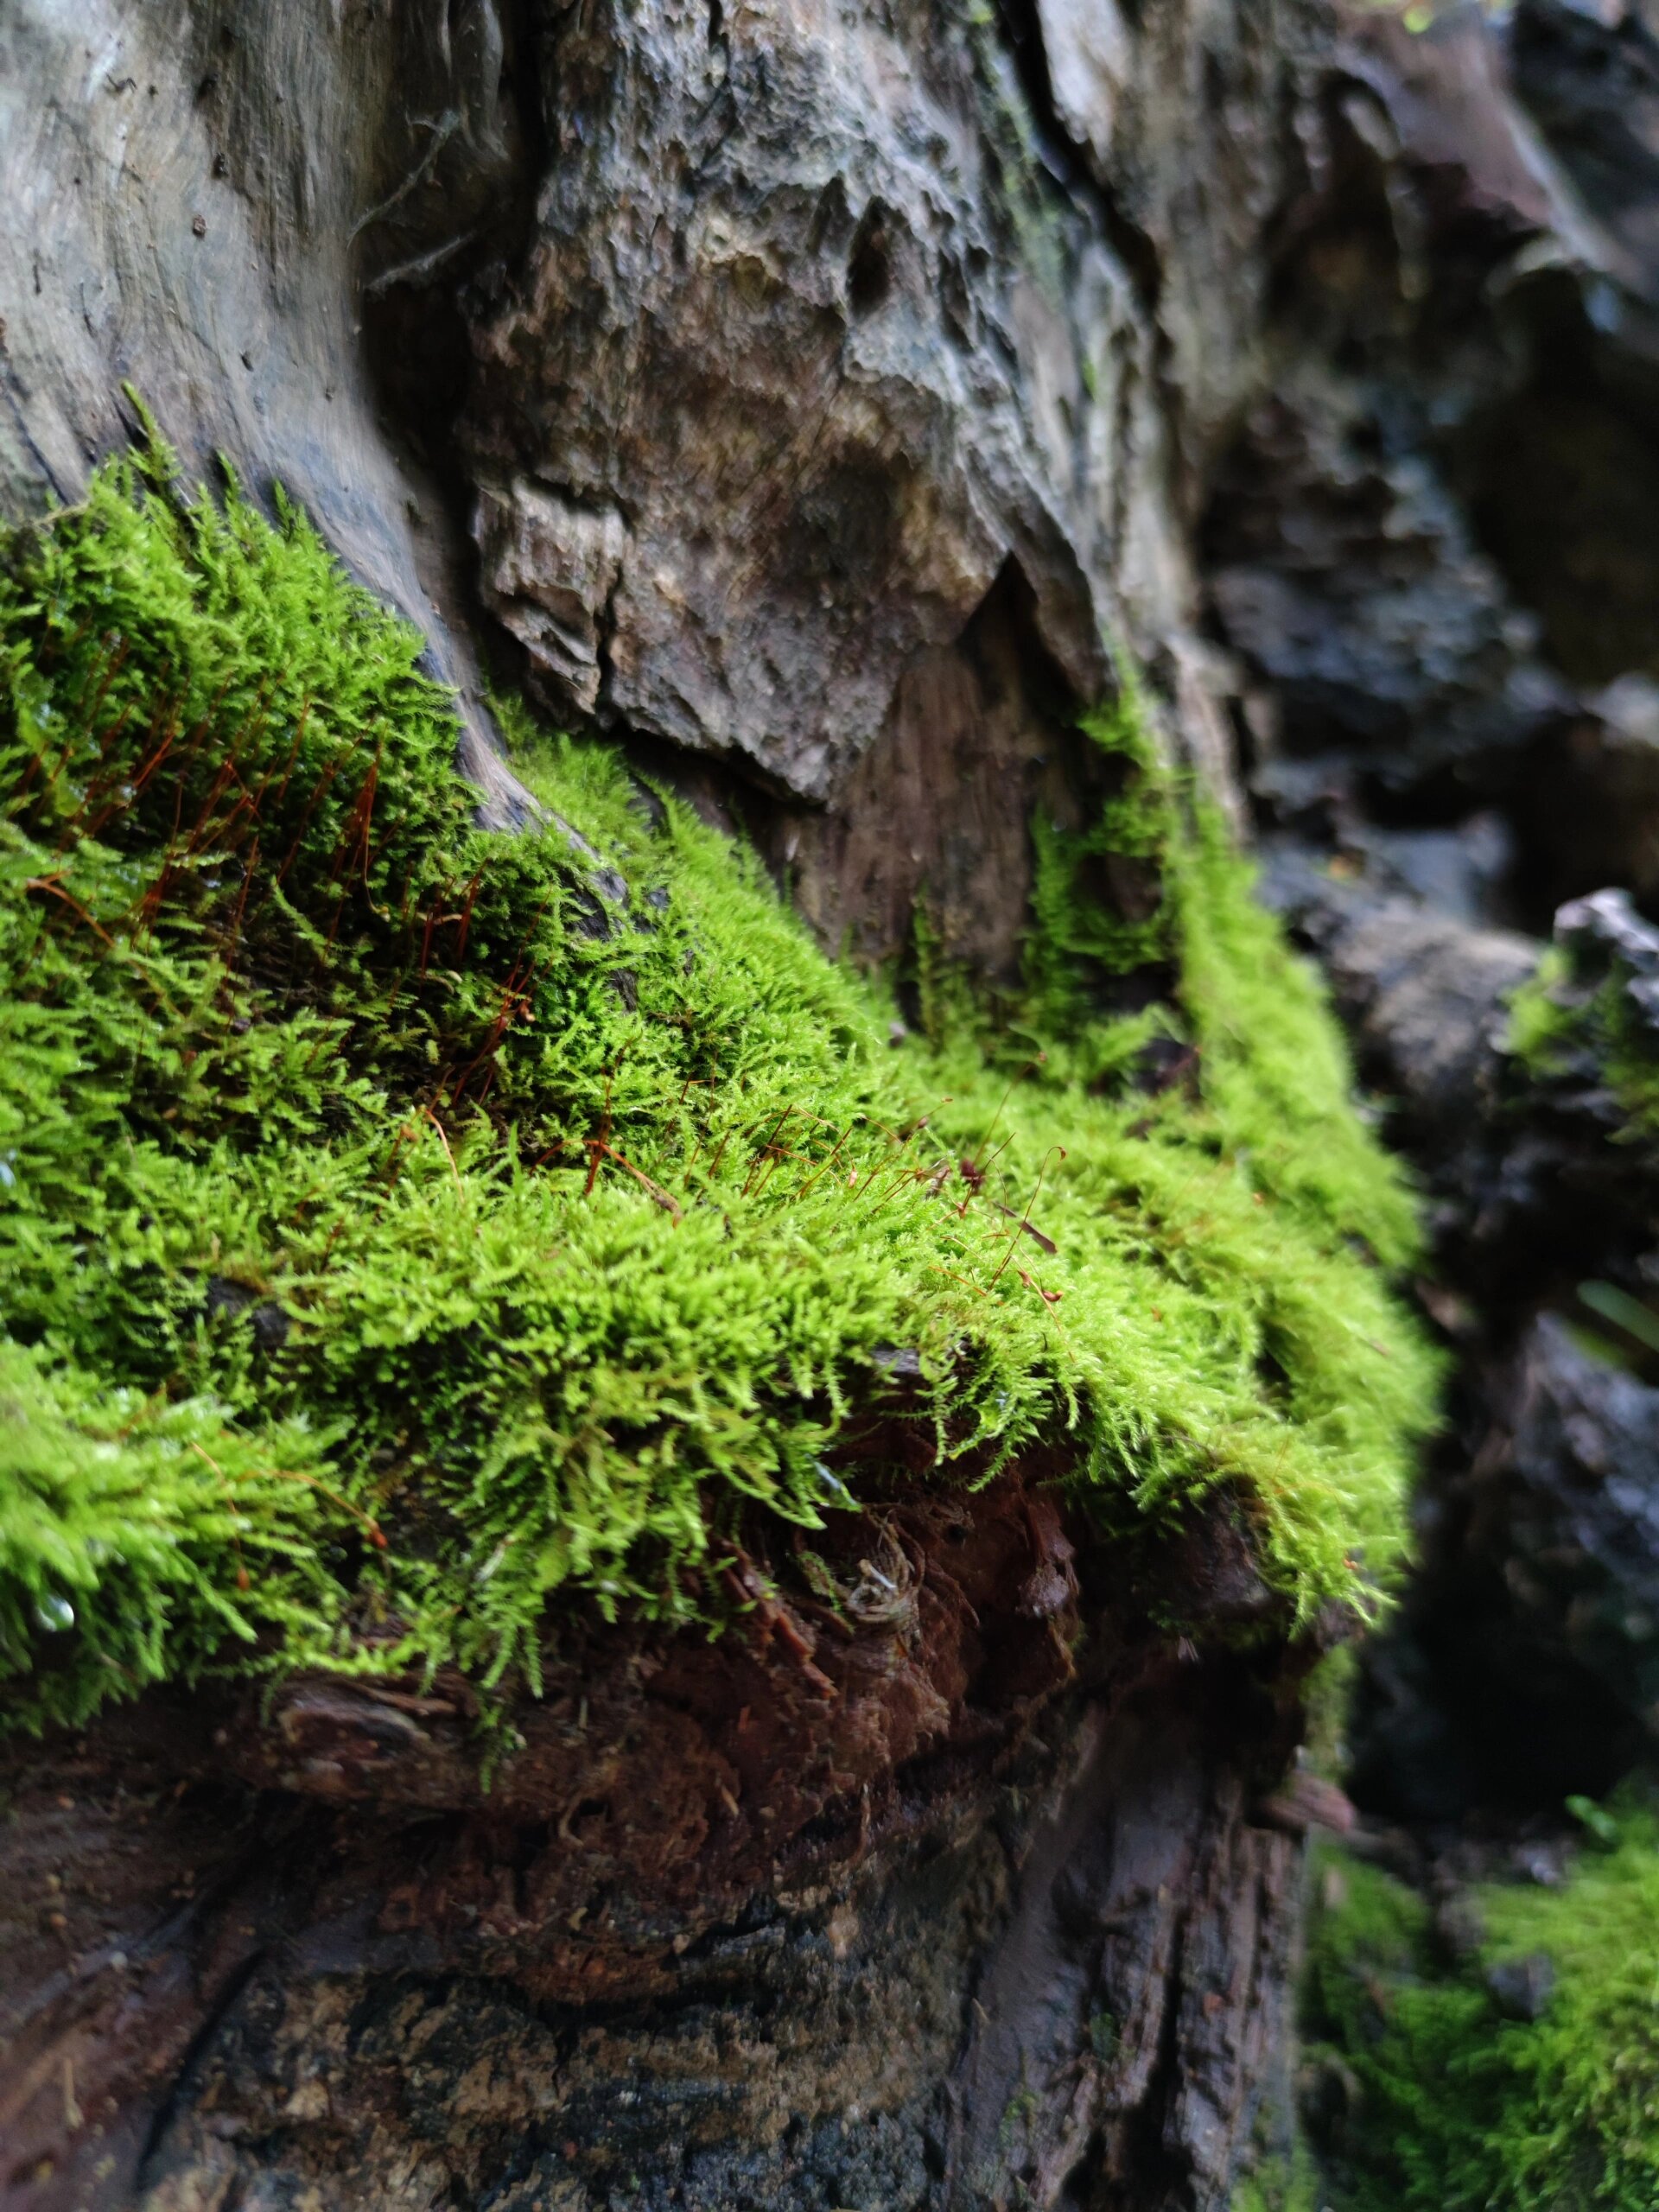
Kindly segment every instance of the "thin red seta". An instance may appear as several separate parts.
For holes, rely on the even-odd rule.
[[[614,1073],[613,1070],[607,1074],[605,1097],[598,1136],[587,1141],[590,1156],[589,1170],[583,1194],[584,1198],[591,1195],[597,1180],[601,1157],[607,1150],[612,1125],[611,1112],[611,1101]]]
[[[436,1132],[445,1154],[458,1192],[465,1198],[465,1189],[448,1137],[432,1109],[429,1106],[422,1109],[423,1116],[431,1124]]]
[[[504,985],[502,1001],[482,1046],[455,1082],[450,1094],[452,1106],[458,1104],[477,1069],[495,1054],[518,1013],[529,1011],[531,1002],[528,991],[537,971],[532,968],[521,988],[518,983],[516,969]]]
[[[76,839],[95,837],[97,831],[119,808],[112,806],[99,816],[94,824],[83,830],[80,826],[88,810],[101,795],[102,774],[116,741],[124,732],[130,717],[130,709],[124,707],[109,729],[89,776],[79,805],[64,823],[55,851],[60,856]]]
[[[102,680],[91,709],[79,721],[73,724],[61,753],[43,788],[42,798],[54,788],[68,761],[79,731],[94,727],[101,712],[111,685],[127,657],[128,646],[126,639],[122,637],[106,664]],[[26,790],[30,779],[26,777],[20,791]],[[44,747],[35,760],[43,756]]]
[[[1046,1064],[1047,1054],[1040,1050],[1034,1058],[1027,1062],[1008,1083],[995,1115],[973,1156],[972,1163],[976,1169],[980,1166],[982,1156],[1016,1085],[1037,1067]]]
[[[328,764],[304,807],[292,846],[276,880],[276,887],[281,888],[296,858],[313,814],[340,772],[355,758],[364,741],[359,735],[348,753],[338,756]]]
[[[435,893],[432,906],[426,918],[423,938],[418,977],[423,982],[427,976],[433,939],[436,929],[441,922],[454,918],[444,915],[442,910],[451,887],[450,880],[447,880],[442,887]]]
[[[683,1208],[671,1193],[632,1163],[616,1147],[599,1139],[589,1139],[588,1147],[592,1159],[588,1192],[593,1189],[601,1155],[610,1160],[632,1177],[658,1205],[669,1212],[677,1227],[683,1218]]]
[[[388,1541],[375,1519],[319,1478],[302,1471],[271,1467],[257,1470],[258,1477],[293,1481],[311,1487],[358,1522],[376,1548],[383,1552],[389,1549]],[[229,1490],[229,1478],[205,1448],[193,1440],[191,1447],[206,1461]]]
[[[228,941],[227,964],[234,957],[239,939],[247,899],[260,855],[260,839],[257,834],[244,865],[243,880],[231,923]]]
[[[1040,1192],[1049,1161],[1057,1152],[1062,1160],[1069,1157],[1065,1148],[1056,1144],[1051,1146],[1044,1156],[1032,1196],[1009,1243],[1002,1261],[992,1280],[993,1288],[1008,1264],[1019,1236],[1030,1230],[1030,1214]]]
[[[277,790],[273,805],[279,808],[285,795],[298,757],[311,709],[311,702],[308,697],[303,701],[296,721],[293,741],[283,772],[282,782]],[[258,804],[262,804],[269,785],[269,777],[258,793]]]
[[[48,893],[72,908],[79,918],[104,943],[114,950],[113,940],[81,904],[67,891],[54,876],[26,879],[24,886],[25,891],[40,891]]]
[[[454,957],[457,969],[464,959],[475,898],[482,880],[482,871],[475,873],[466,892],[459,920],[460,924]]]

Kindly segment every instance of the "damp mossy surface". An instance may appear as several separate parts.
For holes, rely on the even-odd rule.
[[[1060,1449],[1066,1485],[1110,1529],[1143,1528],[1223,1491],[1296,1618],[1333,1599],[1370,1606],[1399,1559],[1413,1443],[1434,1420],[1435,1366],[1389,1287],[1416,1248],[1409,1196],[1349,1105],[1347,1064],[1318,988],[1260,908],[1221,828],[1160,769],[1132,700],[1088,727],[1121,765],[1121,792],[1081,844],[1042,832],[1027,1003],[994,1027],[956,978],[932,976],[924,1029],[895,1046],[887,993],[816,949],[751,856],[633,778],[613,750],[512,728],[546,820],[514,834],[478,828],[448,696],[421,671],[422,638],[349,582],[300,515],[178,490],[162,450],[103,468],[85,501],[0,545],[0,1674],[12,1723],[76,1719],[150,1681],[221,1671],[464,1669],[484,1690],[531,1691],[562,1601],[718,1625],[738,1535],[878,1500],[888,1475],[855,1448],[873,1416],[913,1424],[939,1483],[980,1481],[1033,1441]],[[1163,961],[1175,983],[1152,1013],[1096,1016],[1069,981],[1080,946],[1098,966]],[[1088,849],[1116,841],[1156,871],[1158,905],[1133,931],[1088,902]]]
[[[1659,1828],[1651,1805],[1630,1798],[1610,1809],[1584,1807],[1593,1838],[1562,1886],[1490,1883],[1473,1897],[1483,1932],[1474,1954],[1454,1965],[1435,1938],[1429,1908],[1415,1892],[1379,1869],[1330,1851],[1320,1870],[1325,1902],[1312,1923],[1307,1987],[1308,2063],[1333,2069],[1346,2111],[1334,2129],[1321,2196],[1338,2212],[1649,2212],[1659,2200]],[[1522,2007],[1504,1999],[1507,1984],[1535,1991]]]

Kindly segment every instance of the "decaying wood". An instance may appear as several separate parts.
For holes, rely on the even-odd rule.
[[[257,1694],[153,1694],[73,1738],[8,1755],[3,2201],[35,2208],[317,2202],[582,2206],[613,2201],[714,2205],[1222,2203],[1283,2022],[1298,1847],[1259,1802],[1284,1770],[1299,1725],[1282,1635],[1253,1659],[1193,1651],[1154,1624],[1177,1588],[1193,1592],[1192,1543],[1126,1557],[1065,1525],[1033,1467],[968,1496],[914,1497],[826,1532],[813,1581],[844,1597],[815,1611],[787,1553],[747,1576],[767,1597],[721,1637],[575,1621],[552,1659],[544,1699],[512,1713],[523,1741],[486,1777],[468,1689],[310,1679]],[[1208,1554],[1237,1544],[1223,1514]]]

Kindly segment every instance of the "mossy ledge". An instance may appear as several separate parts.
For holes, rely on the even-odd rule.
[[[1434,1364],[1389,1289],[1415,1248],[1409,1198],[1348,1103],[1349,1068],[1316,985],[1260,910],[1218,823],[1160,766],[1132,693],[1086,728],[1121,763],[1121,793],[1083,840],[1042,835],[1027,1003],[994,1029],[958,977],[925,971],[925,1032],[895,1045],[885,990],[817,952],[753,861],[598,744],[547,736],[506,714],[546,822],[518,836],[477,828],[448,696],[421,671],[422,639],[352,584],[302,517],[279,500],[274,525],[238,489],[185,496],[160,445],[101,469],[86,500],[0,545],[0,1664],[12,1724],[73,1721],[152,1681],[230,1673],[462,1671],[484,1692],[538,1691],[548,1627],[563,1603],[712,1627],[766,1592],[741,1545],[757,1524],[807,1531],[901,1483],[982,1483],[1039,1443],[1068,1497],[1108,1535],[1178,1523],[1200,1497],[1224,1497],[1286,1618],[1305,1623],[1331,1600],[1369,1609],[1399,1559],[1411,1446],[1433,1419]],[[1091,1014],[1077,963],[1165,966],[1174,992],[1135,1016]],[[1158,911],[1127,931],[1088,890],[1114,853],[1156,868]]]

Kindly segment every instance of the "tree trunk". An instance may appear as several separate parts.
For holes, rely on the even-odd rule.
[[[1421,50],[1395,25],[1344,27],[1318,0],[1008,0],[999,9],[632,0],[7,0],[0,17],[0,504],[13,517],[75,498],[143,401],[197,473],[222,452],[256,490],[285,485],[354,572],[417,621],[463,705],[463,760],[498,821],[527,804],[496,744],[482,671],[615,741],[760,848],[825,945],[901,966],[918,906],[944,950],[994,989],[1015,972],[1032,885],[1028,818],[1084,806],[1091,771],[1075,716],[1112,689],[1114,646],[1147,668],[1166,742],[1241,820],[1240,743],[1271,810],[1372,745],[1421,781],[1532,738],[1551,704],[1455,505],[1383,480],[1378,540],[1422,555],[1391,663],[1364,626],[1382,557],[1358,529],[1315,588],[1295,571],[1296,531],[1347,493],[1365,403],[1340,323],[1366,316],[1372,253],[1398,275],[1457,236],[1584,242],[1471,16]],[[469,1688],[290,1681],[272,1694],[154,1692],[78,1731],[4,1751],[0,2203],[33,2211],[297,2206],[912,2208],[1028,2205],[1220,2212],[1254,2151],[1283,2127],[1301,1833],[1345,1807],[1294,1768],[1306,1670],[1352,1623],[1295,1632],[1227,1509],[1116,1546],[1061,1516],[1033,1456],[979,1491],[849,1519],[831,1540],[868,1609],[806,1658],[759,1615],[720,1640],[572,1614],[514,1757],[480,1777]],[[1443,234],[1417,233],[1402,180],[1439,192]],[[1446,696],[1389,690],[1432,661]]]

